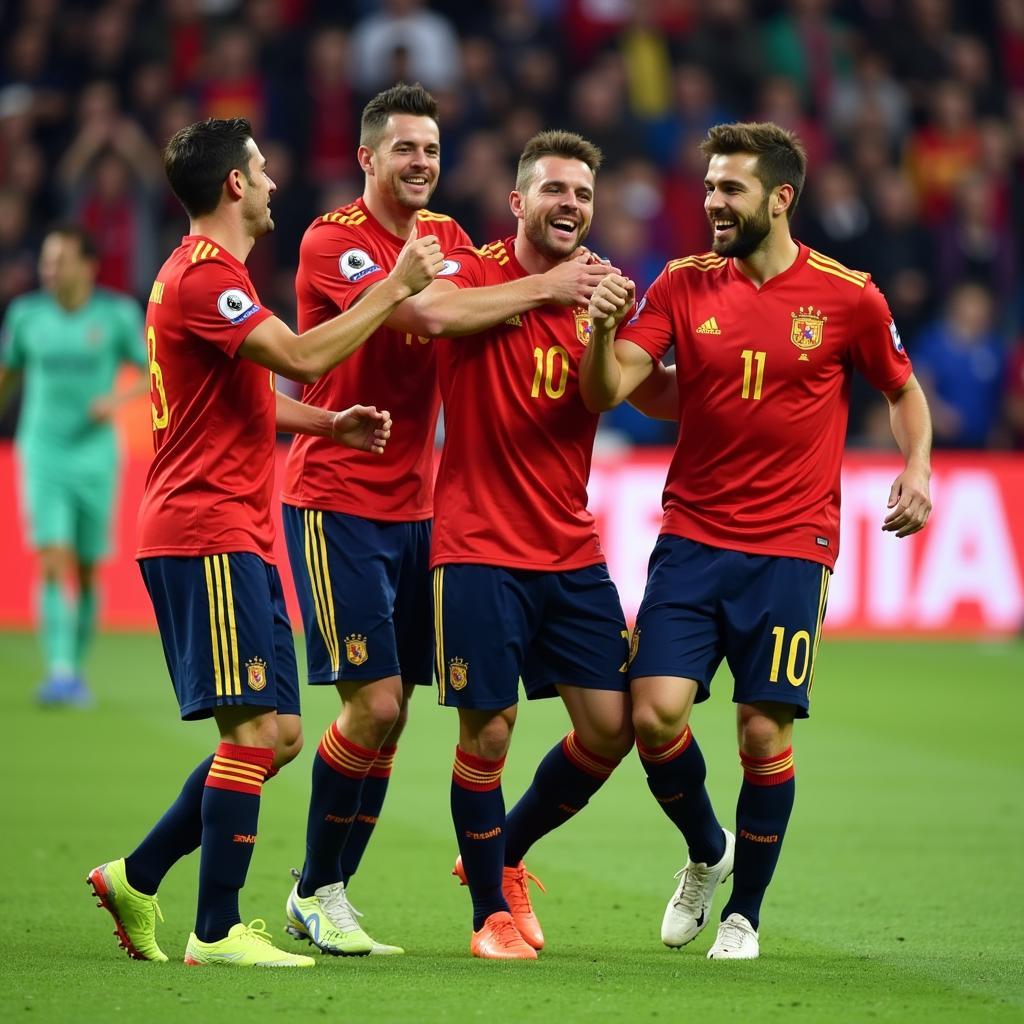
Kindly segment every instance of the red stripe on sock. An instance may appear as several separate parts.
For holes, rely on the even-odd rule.
[[[247,747],[223,742],[218,745],[205,783],[207,787],[246,793],[259,796],[268,771],[272,766],[274,751],[267,748]]]
[[[758,786],[773,786],[789,781],[795,777],[795,768],[792,745],[778,755],[762,758],[753,757],[740,752],[740,760],[743,770],[745,781]]]
[[[376,759],[368,772],[368,777],[379,778],[389,778],[392,772],[395,755],[398,747],[393,745],[381,748]]]
[[[344,737],[338,728],[336,722],[332,722],[322,737],[317,753],[332,770],[351,778],[358,779],[365,778],[378,755],[378,751],[365,748]]]
[[[638,752],[642,760],[659,764],[666,763],[683,754],[689,746],[692,740],[692,734],[688,725],[679,735],[666,743],[656,747],[645,747],[638,738],[636,745]]]
[[[453,768],[453,782],[461,788],[479,792],[490,791],[499,788],[501,781],[501,775],[505,761],[504,756],[499,760],[489,760],[467,753],[457,746]]]
[[[566,757],[576,768],[595,778],[603,780],[608,778],[620,761],[606,758],[589,751],[580,741],[573,729],[562,741],[562,750]]]

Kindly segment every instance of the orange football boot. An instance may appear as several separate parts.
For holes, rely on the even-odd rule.
[[[502,892],[509,906],[514,923],[522,938],[537,951],[543,948],[545,940],[539,921],[533,910],[527,885],[532,880],[543,893],[547,891],[539,879],[525,868],[524,862],[520,861],[515,867],[503,867]],[[461,885],[468,885],[461,857],[458,857],[451,874],[459,879]]]
[[[473,932],[470,947],[471,954],[477,958],[509,960],[513,959],[536,960],[537,954],[534,948],[525,941],[518,931],[513,921],[511,914],[505,911],[499,911],[488,916],[479,930]]]

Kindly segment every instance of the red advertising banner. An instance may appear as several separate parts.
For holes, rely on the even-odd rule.
[[[925,532],[901,541],[881,531],[889,488],[901,464],[897,457],[849,452],[844,465],[840,556],[830,590],[827,626],[830,633],[1004,635],[1021,629],[1024,617],[1024,455],[978,453],[935,455],[932,485],[934,511]],[[670,452],[660,449],[595,458],[590,488],[591,506],[597,516],[612,576],[618,585],[627,616],[632,619],[643,595],[647,560],[659,530],[661,492]],[[125,462],[115,531],[114,554],[100,571],[104,626],[124,628],[152,628],[154,624],[149,602],[133,559],[136,510],[144,483],[147,460],[134,455]],[[0,627],[29,627],[34,619],[35,568],[21,519],[14,449],[0,445]],[[299,620],[280,530],[277,550],[294,622]]]

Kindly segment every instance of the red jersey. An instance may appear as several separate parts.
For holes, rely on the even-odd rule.
[[[434,435],[440,402],[437,389],[435,347],[431,340],[381,327],[351,356],[302,392],[302,402],[338,411],[358,402],[389,410],[396,426],[383,457],[340,446],[326,437],[295,436],[287,459],[282,501],[295,506],[342,512],[374,520],[409,521],[431,518]],[[303,236],[296,282],[299,330],[304,332],[350,308],[367,287],[384,279],[394,266],[405,240],[386,230],[360,200],[315,220]],[[453,219],[423,210],[418,213],[418,234],[437,234],[443,251],[472,242]]]
[[[838,552],[841,460],[844,446],[852,369],[856,366],[878,390],[896,390],[908,380],[912,369],[884,297],[869,277],[801,245],[795,264],[757,289],[732,261],[710,253],[669,262],[618,336],[635,343],[657,360],[675,344],[681,426],[665,489],[663,531],[710,545],[753,553],[803,558],[833,567]]]
[[[587,486],[598,417],[585,409],[578,389],[578,365],[592,327],[585,308],[546,306],[525,312],[477,335],[441,341],[437,346],[439,381],[445,409],[445,440],[435,490],[437,509],[433,533],[431,564],[475,563],[536,570],[572,570],[605,561],[593,518],[587,507]],[[448,278],[462,288],[502,284],[528,275],[514,255],[512,238],[479,249],[458,249],[448,254],[451,264],[460,264]]]
[[[260,304],[244,265],[207,238],[187,235],[160,269],[147,306],[146,333],[150,367],[155,456],[150,467],[138,517],[138,558],[250,552],[273,564],[274,529],[270,515],[273,493],[276,399],[273,373],[251,361],[234,357],[250,331],[274,314]]]

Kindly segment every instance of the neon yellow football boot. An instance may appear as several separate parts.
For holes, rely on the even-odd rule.
[[[143,894],[131,887],[127,880],[124,858],[100,865],[92,870],[86,879],[98,901],[97,905],[106,909],[115,921],[114,936],[131,959],[163,962],[169,960],[156,942],[155,931],[156,920],[164,921],[156,896]]]
[[[289,953],[274,947],[264,919],[255,919],[248,926],[240,923],[233,926],[225,938],[211,942],[202,942],[194,933],[190,934],[184,958],[185,965],[190,966],[282,967],[314,967],[315,961],[312,957]]]

